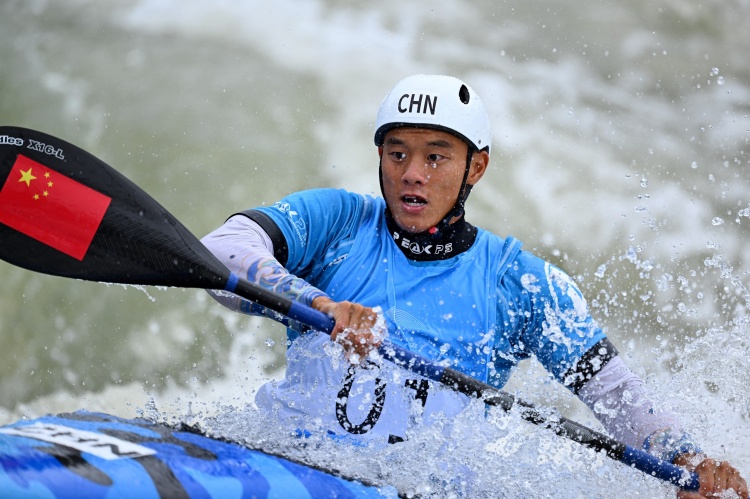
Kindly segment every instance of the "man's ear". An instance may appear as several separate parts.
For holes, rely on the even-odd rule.
[[[489,163],[489,153],[485,150],[473,153],[470,170],[467,179],[467,184],[474,185],[480,180],[486,171]]]
[[[378,146],[378,155],[382,160],[383,150],[383,146],[381,145],[382,146]]]

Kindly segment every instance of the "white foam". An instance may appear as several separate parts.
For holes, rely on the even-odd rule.
[[[2,54],[20,54],[12,75],[24,83],[10,88],[32,104],[15,121],[66,132],[66,138],[118,162],[175,205],[196,224],[220,223],[230,211],[276,200],[253,198],[293,187],[324,184],[378,194],[377,158],[372,142],[374,116],[381,99],[396,80],[413,72],[449,73],[466,79],[488,105],[494,132],[492,168],[469,199],[469,220],[502,235],[512,234],[572,274],[629,365],[645,378],[664,404],[676,409],[704,448],[750,472],[746,362],[750,254],[746,249],[750,184],[746,154],[750,90],[742,0],[695,5],[669,0],[657,9],[648,1],[547,5],[525,2],[389,0],[375,4],[348,4],[324,0],[263,2],[176,0],[30,2],[28,16],[14,17],[26,4],[9,4],[1,16],[22,27]],[[154,318],[143,326],[113,325],[100,310],[119,306],[98,291],[72,292],[72,286],[26,277],[15,270],[2,273],[9,298],[1,303],[0,332],[13,348],[5,359],[21,366],[6,375],[20,387],[3,394],[13,402],[0,416],[4,421],[84,408],[123,415],[152,414],[212,423],[220,433],[293,452],[298,442],[259,426],[263,418],[246,405],[263,377],[268,332],[186,299],[176,305],[158,295],[155,308],[130,307]],[[341,466],[366,478],[380,473],[406,490],[428,492],[441,486],[428,475],[437,468],[454,478],[472,469],[481,494],[595,496],[616,491],[619,496],[669,497],[672,492],[644,478],[509,421],[458,421],[437,438],[427,430],[401,446],[370,454],[319,442],[321,451],[307,457]],[[107,385],[95,392],[81,387],[92,376],[87,367],[118,355],[151,374],[164,362],[189,374],[194,361],[187,346],[213,332],[190,328],[197,318],[189,312],[220,318],[234,339],[228,348],[229,364],[201,381],[166,381],[158,392],[146,380]],[[539,405],[556,405],[588,424],[596,424],[566,392],[549,381],[536,363],[529,363],[509,385]],[[83,348],[104,333],[125,335],[121,350]],[[42,377],[62,377],[70,390],[33,392]],[[34,305],[52,319],[33,321],[20,311]],[[281,186],[276,165],[300,162]],[[255,88],[284,88],[284,92],[256,95]],[[205,189],[223,189],[224,205]],[[94,68],[77,51],[85,43]],[[27,392],[36,394],[32,402],[14,403]],[[51,365],[34,364],[40,352]],[[223,183],[208,184],[214,176],[225,176]],[[73,320],[63,307],[76,308]],[[66,346],[81,345],[75,355]]]

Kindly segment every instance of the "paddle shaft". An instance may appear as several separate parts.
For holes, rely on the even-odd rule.
[[[521,417],[534,424],[549,428],[558,435],[572,440],[592,449],[605,452],[609,457],[655,477],[678,486],[684,490],[699,490],[698,474],[686,472],[683,468],[659,459],[642,450],[634,448],[559,415],[549,416],[542,413],[531,404],[521,400],[508,393],[451,368],[442,367],[434,362],[386,341],[377,349],[382,357],[414,373],[442,384],[456,391],[473,397],[482,398],[487,405],[499,407],[508,413],[515,406],[519,407]],[[232,274],[225,289],[310,327],[330,334],[335,324],[331,318],[316,310],[270,291],[256,284]],[[279,317],[279,322],[284,322],[283,318]]]
[[[333,320],[320,312],[232,274],[193,234],[150,196],[110,166],[74,145],[38,131],[16,127],[0,127],[0,258],[14,265],[45,274],[102,282],[210,289],[225,289],[279,314],[274,319],[285,323],[285,316],[317,330],[330,333],[334,326]],[[483,398],[486,403],[508,411],[515,406],[520,407],[522,417],[593,449],[605,451],[610,457],[688,490],[698,490],[698,478],[696,474],[684,475],[684,470],[564,418],[546,416],[521,400],[451,368],[446,368],[395,345],[385,342],[378,350],[382,356],[402,367],[467,395]],[[44,205],[32,201],[30,188],[37,186],[48,173],[59,180],[51,183],[54,187]],[[93,210],[81,197],[94,201],[103,209]],[[79,219],[85,214],[86,227],[81,231]]]

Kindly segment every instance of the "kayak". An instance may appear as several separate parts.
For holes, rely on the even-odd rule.
[[[133,497],[144,498],[307,498],[369,498],[398,497],[393,487],[377,487],[337,476],[331,472],[295,462],[285,458],[245,447],[237,443],[210,437],[189,426],[175,427],[139,419],[126,419],[107,414],[83,411],[20,421],[0,427],[0,489],[3,498],[110,498]]]

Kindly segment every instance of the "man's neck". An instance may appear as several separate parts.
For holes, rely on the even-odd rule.
[[[432,261],[449,259],[469,249],[475,241],[477,233],[477,228],[468,223],[462,215],[441,231],[434,232],[426,231],[418,233],[412,233],[405,230],[397,224],[390,211],[386,208],[385,214],[388,230],[395,243],[408,259],[419,261]]]

